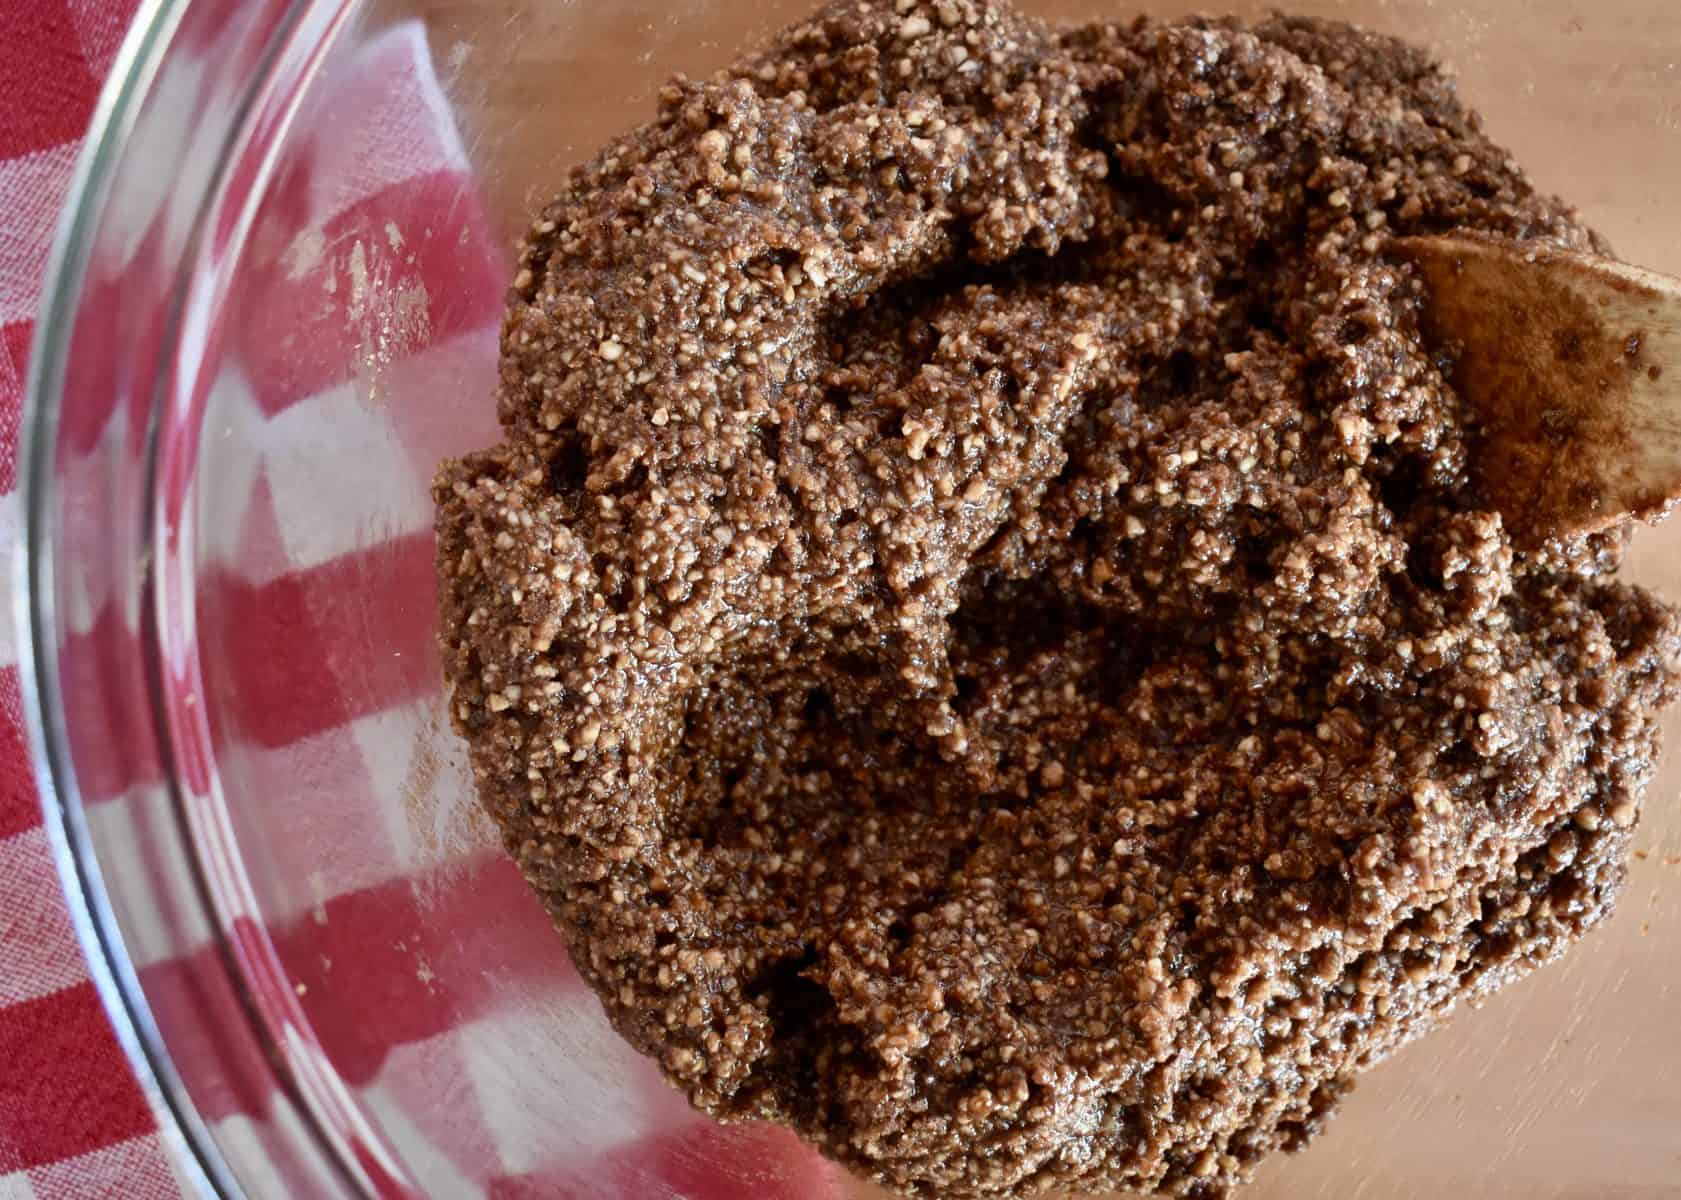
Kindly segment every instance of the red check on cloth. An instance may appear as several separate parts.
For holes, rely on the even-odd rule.
[[[445,380],[486,424],[508,254],[472,203],[472,173],[416,21],[371,36],[342,85],[324,98],[333,118],[274,174],[254,230],[240,291],[250,308],[226,332],[237,395],[216,409],[235,418],[220,434],[262,449],[232,524],[237,558],[218,568],[219,544],[205,547],[196,653],[201,678],[240,681],[223,692],[226,716],[268,778],[294,777],[320,856],[300,912],[265,913],[262,935],[294,984],[311,1044],[404,1152],[391,1193],[610,1200],[725,1200],[749,1188],[757,1200],[821,1200],[842,1193],[840,1176],[779,1130],[718,1127],[697,1117],[612,1037],[554,1045],[556,1013],[603,1027],[597,1004],[567,965],[556,937],[490,833],[426,846],[354,797],[388,793],[407,764],[396,731],[441,709],[434,665],[392,666],[390,649],[333,623],[338,596],[376,576],[391,591],[389,640],[422,646],[432,639],[431,536],[420,498],[449,431],[407,413],[395,421],[345,374],[376,321],[386,385],[412,389]],[[0,639],[0,1200],[112,1197],[145,1200],[191,1194],[195,1174],[174,1158],[166,1110],[137,1079],[107,1019],[60,890],[22,726],[14,630]],[[14,467],[24,386],[44,273],[83,137],[138,0],[0,0],[0,542],[14,548],[23,531]],[[219,1041],[196,1047],[194,1106],[219,1143],[250,1148],[272,1105],[244,1082],[214,1087]],[[111,836],[140,804],[169,805],[169,790],[102,776],[96,760],[80,780],[91,823]],[[420,520],[367,544],[367,521],[392,495],[322,468],[321,431],[329,429],[336,458],[362,453]],[[145,929],[129,949],[153,1005],[192,985],[195,957],[216,954],[210,937],[188,955],[149,956]],[[168,270],[166,214],[139,223],[124,263],[90,263],[87,288],[104,286],[110,272]],[[133,637],[118,597],[87,596],[70,619],[72,644]],[[122,424],[114,392],[62,428],[73,452]],[[563,1112],[508,1087],[535,1061],[571,1089]],[[233,1172],[252,1196],[296,1194],[248,1151]],[[503,961],[486,961],[474,937],[437,937],[436,930],[474,926],[494,906]],[[467,774],[444,770],[428,794],[471,808]]]

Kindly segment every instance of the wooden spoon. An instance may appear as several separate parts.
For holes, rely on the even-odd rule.
[[[1608,259],[1480,238],[1459,235],[1394,240],[1396,253],[1416,266],[1432,295],[1425,313],[1425,335],[1458,354],[1452,382],[1477,419],[1479,442],[1473,453],[1482,488],[1521,545],[1534,546],[1550,537],[1600,531],[1629,518],[1660,519],[1681,495],[1681,281]]]

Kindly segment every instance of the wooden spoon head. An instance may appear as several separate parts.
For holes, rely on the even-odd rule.
[[[1392,244],[1399,255],[1414,264],[1432,294],[1425,311],[1425,335],[1458,354],[1452,382],[1474,416],[1477,434],[1475,463],[1481,489],[1522,545],[1601,530],[1632,517],[1657,520],[1681,494],[1681,295],[1676,281],[1605,259],[1487,239],[1459,236],[1398,239]]]

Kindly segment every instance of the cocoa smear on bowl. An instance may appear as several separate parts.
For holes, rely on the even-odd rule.
[[[903,1194],[957,1197],[1114,1188],[1218,1196],[1270,1150],[1303,1145],[1361,1070],[1473,998],[1554,957],[1611,910],[1681,653],[1675,612],[1613,577],[1627,537],[1620,529],[1518,551],[1478,483],[1475,428],[1447,381],[1452,349],[1420,334],[1421,283],[1385,249],[1389,237],[1466,229],[1568,249],[1605,251],[1569,208],[1534,191],[1423,51],[1329,22],[1122,22],[1055,31],[995,3],[835,4],[719,77],[670,84],[657,117],[578,169],[529,234],[503,334],[500,445],[444,467],[436,486],[444,638],[455,724],[469,741],[481,798],[617,1027],[705,1112],[785,1122],[833,1157]]]

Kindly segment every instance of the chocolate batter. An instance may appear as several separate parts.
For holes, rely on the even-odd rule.
[[[1518,551],[1479,487],[1477,428],[1450,386],[1452,349],[1420,335],[1423,289],[1387,239],[1457,229],[1603,251],[1569,208],[1535,192],[1422,51],[1344,26],[1296,19],[1099,24],[1060,32],[981,0],[845,0],[714,79],[671,83],[656,118],[578,169],[529,234],[504,330],[499,403],[506,442],[444,468],[436,487],[446,663],[483,800],[618,1028],[708,1113],[785,1122],[832,1156],[908,1196],[968,1197],[1121,1188],[1215,1197],[1271,1150],[1305,1143],[1359,1072],[1448,1013],[1554,957],[1610,911],[1656,751],[1656,713],[1676,692],[1681,629],[1672,609],[1613,578],[1626,539],[1620,531]]]

